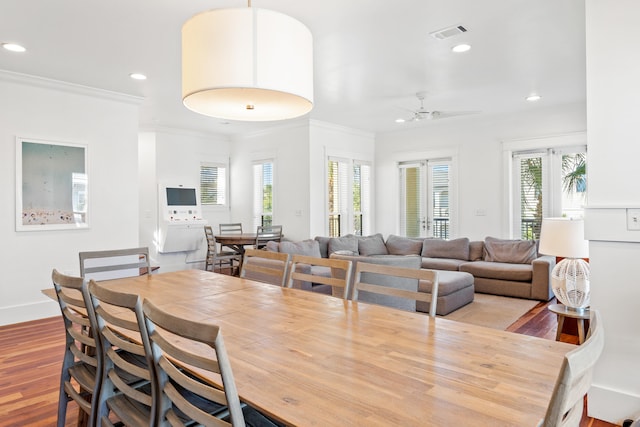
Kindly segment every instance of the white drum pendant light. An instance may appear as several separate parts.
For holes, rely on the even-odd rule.
[[[308,28],[297,20],[278,12],[250,7],[242,8],[210,10],[193,16],[182,27],[182,94],[184,106],[203,115],[232,120],[249,121],[268,121],[294,118],[308,113],[313,108],[313,57],[312,36]]]

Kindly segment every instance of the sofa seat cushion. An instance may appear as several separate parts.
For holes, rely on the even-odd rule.
[[[464,260],[443,258],[433,258],[423,257],[422,260],[421,268],[430,269],[440,270],[457,271],[459,270],[459,266],[463,264],[469,262]]]
[[[459,268],[460,271],[471,273],[474,277],[527,282],[531,282],[533,274],[533,269],[531,264],[517,264],[497,262],[478,261],[462,263]]]

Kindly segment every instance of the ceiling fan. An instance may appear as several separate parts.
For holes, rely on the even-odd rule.
[[[395,120],[399,123],[410,122],[425,120],[431,120],[456,116],[477,113],[477,111],[465,111],[449,112],[433,110],[434,111],[429,111],[424,108],[424,101],[426,93],[424,92],[417,92],[416,96],[420,103],[420,107],[416,110],[412,110],[404,109],[409,111],[413,114],[409,119],[401,118]]]

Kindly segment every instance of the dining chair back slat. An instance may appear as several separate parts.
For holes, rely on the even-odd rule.
[[[272,284],[283,287],[286,285],[286,281],[289,269],[290,259],[290,255],[286,253],[268,251],[264,250],[248,249],[245,252],[240,274],[240,277]]]
[[[438,292],[438,276],[437,271],[425,269],[414,269],[362,262],[358,262],[356,268],[354,280],[354,288],[352,294],[352,300],[357,301],[359,297],[359,292],[363,291],[394,298],[400,298],[430,303],[429,316],[435,317],[436,313]],[[364,280],[365,273],[369,276],[376,275],[387,276],[391,281],[391,286],[371,283]],[[403,279],[415,279],[415,286],[411,289],[403,289],[392,286],[394,278]],[[431,284],[431,293],[418,292],[418,284],[420,280],[429,281]]]
[[[137,276],[151,273],[152,269],[150,264],[149,251],[148,247],[140,247],[138,248],[129,248],[112,250],[96,251],[84,251],[79,253],[80,265],[80,275],[87,280],[92,279],[97,281]]]
[[[565,355],[545,417],[539,425],[546,427],[560,427],[579,426],[584,408],[584,398],[591,386],[593,369],[602,352],[604,345],[604,331],[600,313],[596,310],[591,310],[589,333],[587,340],[576,348]]]
[[[282,225],[272,225],[270,226],[258,226],[257,229],[256,236],[255,249],[262,249],[266,247],[268,241],[275,241],[279,242],[282,238]]]
[[[95,425],[98,396],[102,377],[103,355],[100,339],[96,339],[97,325],[86,282],[83,278],[68,276],[61,273],[54,269],[52,273],[52,280],[64,323],[65,331],[65,349],[62,366],[59,393],[57,427],[64,427],[68,404],[71,400],[75,401],[84,414],[83,418],[88,421],[88,425]]]
[[[342,299],[347,299],[349,295],[349,287],[352,271],[352,262],[348,260],[331,259],[315,257],[303,255],[293,255],[291,259],[291,264],[289,277],[287,287],[292,288],[295,281],[306,281],[315,284],[330,285],[333,289],[332,293],[335,295],[340,295]],[[302,265],[326,267],[330,268],[331,272],[331,277],[316,275],[300,271]]]
[[[155,425],[157,407],[159,399],[155,382],[155,374],[150,343],[142,309],[142,302],[138,295],[113,291],[91,279],[89,283],[89,292],[96,317],[97,325],[104,354],[104,366],[101,387],[98,400],[97,419],[101,425],[111,426],[115,417],[125,426],[140,425]]]

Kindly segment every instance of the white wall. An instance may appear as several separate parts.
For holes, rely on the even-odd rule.
[[[308,171],[309,145],[309,128],[307,122],[295,122],[263,132],[259,132],[235,138],[231,144],[231,222],[241,222],[246,230],[253,231],[253,162],[270,159],[274,160],[274,171],[273,218],[274,224],[283,225],[283,233],[286,239],[299,240],[309,238],[309,175]]]
[[[0,287],[0,325],[60,314],[57,304],[41,294],[40,290],[51,287],[51,272],[53,268],[72,274],[79,274],[78,251],[138,246],[138,153],[137,149],[138,107],[139,99],[46,80],[2,72],[0,78],[0,177],[4,189],[0,195],[0,200],[5,208],[0,210],[0,240],[2,247],[0,266],[3,273],[3,283]],[[89,188],[90,228],[81,230],[38,231],[15,232],[16,136],[82,144],[87,144]]]
[[[229,141],[226,137],[204,134],[176,129],[160,129],[152,131],[141,132],[139,136],[140,154],[140,237],[141,245],[149,247],[153,264],[160,267],[160,271],[165,272],[193,268],[204,268],[204,260],[206,253],[206,244],[203,230],[200,250],[159,254],[156,241],[159,218],[158,192],[160,184],[199,186],[201,162],[216,163],[229,164]],[[216,231],[220,222],[229,222],[230,210],[228,205],[224,207],[202,206],[202,216]]]
[[[585,221],[586,236],[590,241],[591,284],[592,288],[591,306],[601,312],[605,331],[605,349],[597,365],[589,398],[589,414],[594,417],[619,424],[626,418],[640,415],[640,335],[638,331],[638,303],[640,296],[637,265],[640,258],[640,231],[627,231],[625,207],[640,207],[640,170],[637,163],[640,158],[640,130],[638,126],[640,82],[638,76],[640,69],[640,56],[636,44],[640,37],[640,3],[634,0],[620,0],[612,3],[596,0],[586,0],[587,56],[587,114],[589,150],[589,207]]]
[[[397,166],[398,162],[433,157],[451,156],[454,160],[453,180],[459,196],[454,201],[458,207],[458,227],[453,237],[467,237],[473,240],[483,240],[486,236],[505,237],[508,208],[505,204],[504,185],[503,142],[519,139],[542,137],[584,131],[586,126],[585,105],[580,103],[551,108],[537,107],[506,115],[487,117],[465,117],[418,123],[410,129],[377,135],[375,152],[376,164],[375,172],[377,201],[376,206],[376,230],[386,235],[399,233],[399,182]],[[487,215],[477,216],[476,210],[484,211]]]

